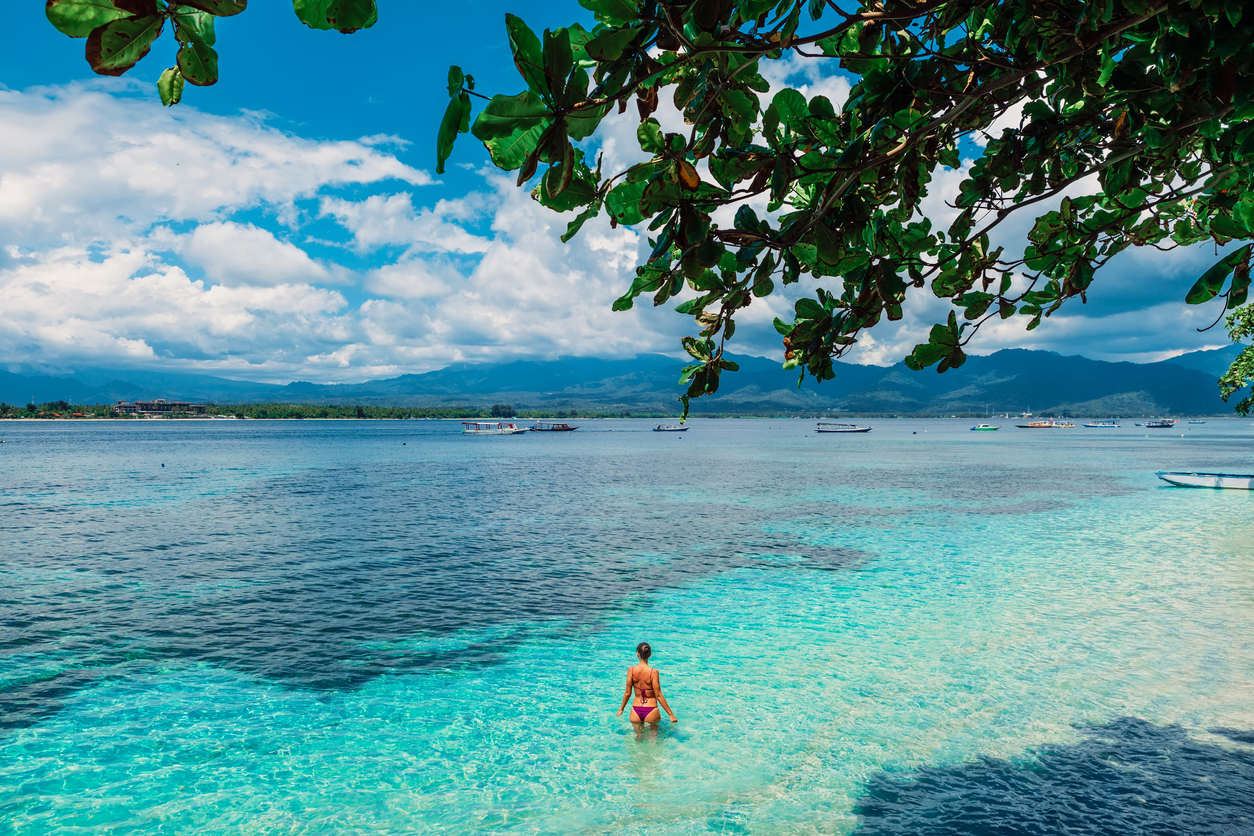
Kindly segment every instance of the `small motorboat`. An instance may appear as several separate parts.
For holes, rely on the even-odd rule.
[[[1120,425],[1116,422],[1112,421],[1094,421],[1096,422],[1082,424],[1086,428],[1100,428],[1104,429],[1113,428],[1119,428]]]
[[[1175,486],[1222,489],[1254,490],[1254,475],[1240,474],[1194,472],[1177,472],[1159,471],[1156,475],[1161,479]]]
[[[1198,425],[1204,424],[1207,422],[1203,420],[1189,419],[1187,423],[1191,425],[1197,424]]]
[[[529,430],[540,432],[570,432],[579,428],[576,426],[571,426],[565,423],[560,423],[548,421],[539,421]]]
[[[463,434],[486,435],[509,435],[522,434],[528,432],[528,428],[518,426],[511,422],[462,422],[464,427]]]
[[[658,425],[652,429],[655,432],[684,432],[688,431],[689,427],[670,425]]]
[[[981,423],[971,427],[971,431],[997,431],[1000,427],[984,423]]]
[[[818,422],[816,432],[821,433],[863,433],[871,431],[872,427],[864,427],[854,424],[827,422]]]

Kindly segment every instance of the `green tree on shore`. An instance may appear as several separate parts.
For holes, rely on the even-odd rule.
[[[1250,161],[1254,161],[1254,10],[1241,0],[1108,0],[1097,2],[1028,0],[579,0],[598,20],[590,31],[578,24],[536,35],[515,15],[505,18],[510,47],[525,90],[487,98],[458,66],[448,71],[449,104],[437,136],[437,172],[442,169],[459,134],[470,132],[539,202],[558,212],[576,212],[563,239],[603,212],[612,224],[647,225],[651,250],[615,309],[630,309],[642,295],[662,306],[686,289],[693,295],[675,309],[693,318],[695,334],[682,341],[694,362],[684,370],[685,400],[717,391],[721,374],[737,366],[723,355],[743,309],[783,285],[811,281],[814,292],[796,302],[791,321],[776,320],[786,366],[824,381],[866,330],[900,317],[907,294],[929,293],[951,304],[949,314],[905,360],[911,368],[957,368],[974,333],[989,320],[1018,318],[1030,331],[1066,303],[1083,302],[1102,267],[1128,247],[1176,248],[1209,241],[1228,248],[1187,294],[1194,305],[1221,298],[1234,340],[1251,335],[1247,307],[1254,222]],[[48,0],[49,19],[68,35],[88,37],[87,56],[96,72],[124,73],[170,21],[179,43],[177,72],[191,83],[213,82],[183,66],[212,46],[212,17],[243,11],[245,0]],[[855,83],[845,103],[768,86],[761,64],[787,56],[837,65]],[[646,160],[619,172],[603,172],[587,143],[609,112],[631,109],[639,116],[638,145]],[[294,0],[297,13],[307,24],[349,31],[375,22],[374,0]],[[920,213],[920,202],[945,168],[962,171],[956,218],[942,229]],[[1008,253],[993,241],[999,226],[1025,212],[1032,221],[1025,252]],[[1254,362],[1247,351],[1223,380],[1224,397],[1248,386]],[[665,132],[656,114],[664,94],[683,115],[683,132]],[[1100,191],[1083,195],[1084,178],[1095,178]],[[488,100],[472,123],[472,97]]]

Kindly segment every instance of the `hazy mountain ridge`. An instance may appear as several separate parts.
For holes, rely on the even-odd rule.
[[[724,374],[719,394],[693,402],[695,411],[713,413],[823,412],[937,414],[1019,411],[1061,415],[1216,414],[1231,410],[1219,397],[1215,380],[1241,348],[1234,346],[1147,364],[1115,363],[1022,349],[1003,350],[985,357],[971,356],[962,368],[939,375],[932,369],[914,373],[903,366],[879,367],[839,363],[837,378],[819,385],[808,377],[798,389],[796,371],[784,371],[776,360],[758,357],[737,357],[742,371]],[[0,372],[0,400],[12,404],[61,400],[84,404],[155,398],[224,403],[270,402],[412,406],[477,406],[506,401],[516,407],[618,411],[667,411],[677,409],[680,360],[662,355],[643,355],[630,359],[569,358],[551,361],[520,361],[498,364],[456,364],[433,372],[351,384],[321,384],[299,381],[282,386],[194,374],[87,368],[62,376]]]

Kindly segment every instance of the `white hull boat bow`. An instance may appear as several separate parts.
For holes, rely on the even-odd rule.
[[[463,434],[478,435],[518,435],[528,432],[528,428],[518,426],[511,422],[462,422],[464,427]]]
[[[1223,489],[1254,490],[1254,475],[1221,473],[1179,472],[1171,472],[1161,471],[1156,474],[1161,479],[1175,486]]]
[[[868,432],[873,428],[850,424],[827,422],[818,422],[816,432],[821,433],[864,433]]]

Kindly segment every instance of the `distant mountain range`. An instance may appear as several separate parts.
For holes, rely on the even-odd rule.
[[[758,357],[737,357],[742,371],[725,374],[719,394],[693,403],[699,413],[835,413],[942,414],[1031,411],[1038,414],[1101,416],[1220,414],[1232,409],[1219,399],[1216,381],[1241,348],[1233,347],[1195,352],[1154,364],[1112,363],[1046,352],[1015,349],[970,358],[962,368],[941,375],[932,370],[912,372],[903,365],[880,367],[840,363],[836,379],[819,385],[808,377],[799,390],[796,371],[784,371],[777,361]],[[610,360],[583,358],[491,364],[458,364],[433,372],[353,384],[264,384],[203,375],[91,368],[60,376],[0,372],[0,401],[12,404],[65,400],[76,404],[159,398],[214,403],[282,403],[412,406],[476,406],[507,402],[517,408],[614,411],[676,411],[681,360],[659,355],[641,355],[633,359]]]

